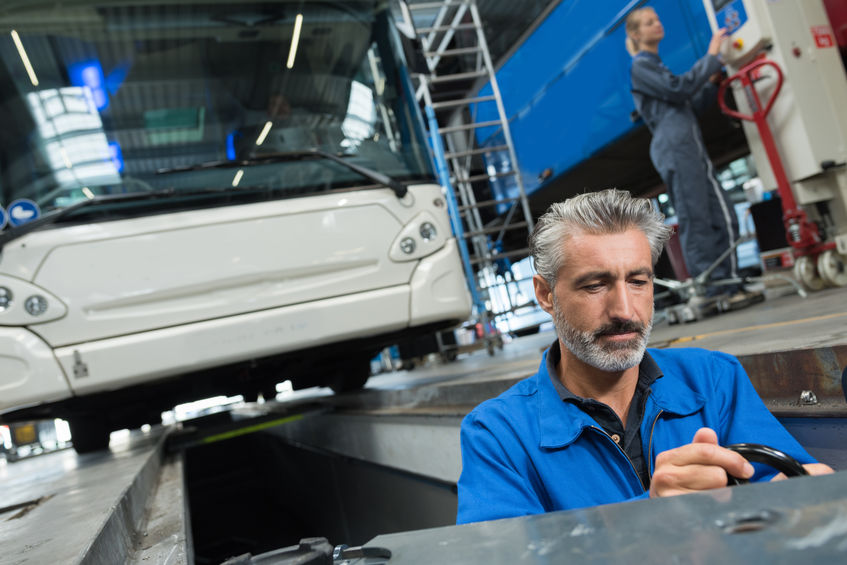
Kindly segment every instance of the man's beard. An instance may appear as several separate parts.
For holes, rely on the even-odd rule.
[[[558,336],[567,348],[581,361],[603,371],[614,372],[626,370],[639,364],[643,358],[652,327],[652,309],[650,319],[647,324],[632,321],[612,322],[592,331],[581,331],[568,323],[554,296],[553,303],[554,308],[553,317]],[[633,332],[638,335],[627,341],[601,341],[602,336],[619,334]]]

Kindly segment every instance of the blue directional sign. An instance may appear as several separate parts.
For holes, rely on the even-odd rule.
[[[19,199],[11,203],[8,207],[8,220],[11,226],[16,227],[36,219],[40,216],[40,209],[36,203],[28,199]]]
[[[2,206],[0,206],[0,230],[1,230],[5,227],[8,220],[7,214],[6,213]]]

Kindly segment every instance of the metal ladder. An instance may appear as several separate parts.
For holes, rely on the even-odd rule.
[[[493,351],[491,344],[503,345],[494,324],[497,319],[522,308],[535,306],[534,299],[518,304],[517,282],[506,267],[512,259],[521,259],[530,255],[525,238],[533,229],[533,220],[520,174],[514,145],[479,13],[475,0],[441,0],[407,3],[416,21],[433,19],[430,24],[416,29],[429,73],[417,75],[416,99],[424,105],[432,148],[440,183],[447,189],[454,232],[458,238],[475,308],[476,318],[482,325],[489,352]],[[492,103],[496,109],[496,117],[480,121],[476,118],[484,108],[490,113]],[[486,81],[491,92],[470,94]],[[480,131],[493,132],[480,142]],[[443,90],[451,86],[455,89],[444,96]],[[484,160],[480,173],[480,158]]]

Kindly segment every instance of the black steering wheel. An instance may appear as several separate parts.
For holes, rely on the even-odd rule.
[[[759,463],[765,464],[783,473],[788,477],[792,477],[808,475],[808,473],[801,463],[791,456],[781,451],[761,444],[745,443],[740,443],[726,446],[726,448],[739,453],[749,461]],[[728,474],[728,484],[730,486],[749,483],[749,480],[735,477]]]

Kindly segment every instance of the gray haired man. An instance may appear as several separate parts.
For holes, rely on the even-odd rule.
[[[533,279],[538,304],[553,317],[558,337],[544,355],[537,373],[474,409],[463,421],[461,434],[463,469],[458,486],[459,502],[457,521],[462,523],[685,493],[726,486],[727,474],[760,482],[778,477],[772,469],[754,467],[738,454],[720,445],[753,441],[777,448],[799,459],[812,474],[832,472],[828,466],[816,463],[767,410],[735,357],[699,349],[646,349],[653,318],[653,268],[670,232],[648,200],[632,198],[626,191],[610,190],[582,195],[553,205],[539,220],[529,242],[538,274]]]

